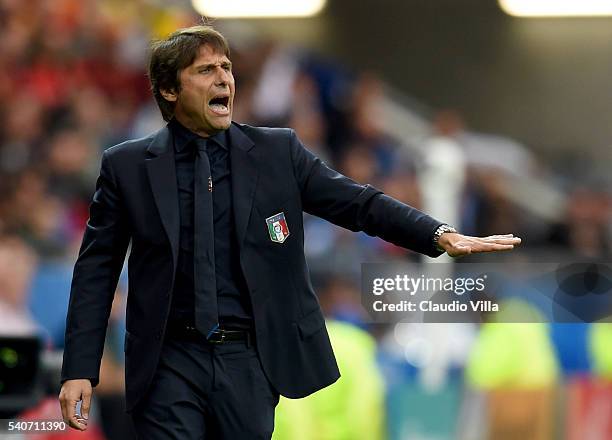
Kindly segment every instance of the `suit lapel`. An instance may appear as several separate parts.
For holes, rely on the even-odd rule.
[[[148,152],[153,156],[145,160],[149,181],[157,208],[164,228],[170,242],[175,265],[178,258],[178,248],[180,221],[179,216],[178,194],[172,137],[168,128],[164,127],[156,134],[148,148]],[[245,237],[258,178],[258,163],[255,146],[252,140],[241,131],[236,124],[232,123],[229,130],[230,138],[230,152],[232,195],[234,214],[234,220],[237,233],[239,246],[241,247]]]
[[[232,123],[229,130],[230,138],[231,181],[232,185],[232,197],[235,223],[238,239],[239,247],[242,248],[250,215],[258,177],[258,169],[257,150],[252,140],[244,134],[236,124]]]
[[[171,245],[175,268],[178,257],[178,248],[180,221],[179,214],[178,193],[172,136],[167,126],[156,133],[147,151],[154,156],[145,160],[149,181],[157,208],[163,225]]]

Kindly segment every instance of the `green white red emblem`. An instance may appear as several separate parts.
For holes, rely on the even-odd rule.
[[[287,224],[284,212],[280,212],[266,219],[266,223],[267,225],[270,238],[273,242],[282,243],[286,240],[290,233]]]

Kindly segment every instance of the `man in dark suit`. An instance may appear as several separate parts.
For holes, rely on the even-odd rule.
[[[310,282],[303,249],[303,210],[354,231],[362,231],[435,258],[445,251],[454,256],[475,252],[511,249],[521,241],[511,236],[467,237],[436,220],[383,194],[372,186],[357,183],[331,169],[303,146],[292,130],[249,127],[231,122],[235,85],[225,37],[208,26],[197,26],[179,31],[154,44],[149,69],[153,93],[168,125],[146,138],[128,141],[105,151],[78,260],[75,266],[69,305],[60,398],[64,420],[76,429],[86,430],[92,392],[96,384],[113,293],[130,243],[126,341],[126,403],[139,436],[148,439],[226,438],[231,439],[269,438],[273,430],[274,410],[280,394],[292,398],[303,397],[333,383],[340,377],[319,305]],[[83,400],[81,417],[74,413],[78,400]]]

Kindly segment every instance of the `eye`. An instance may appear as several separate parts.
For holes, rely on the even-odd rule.
[[[206,67],[201,69],[200,69],[199,73],[208,73],[212,70],[211,69],[210,67]]]

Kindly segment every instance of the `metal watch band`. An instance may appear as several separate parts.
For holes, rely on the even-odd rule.
[[[444,249],[439,246],[438,243],[441,236],[445,233],[457,233],[458,231],[453,227],[447,224],[443,224],[438,227],[434,233],[433,238],[433,243],[437,250],[444,252]]]

